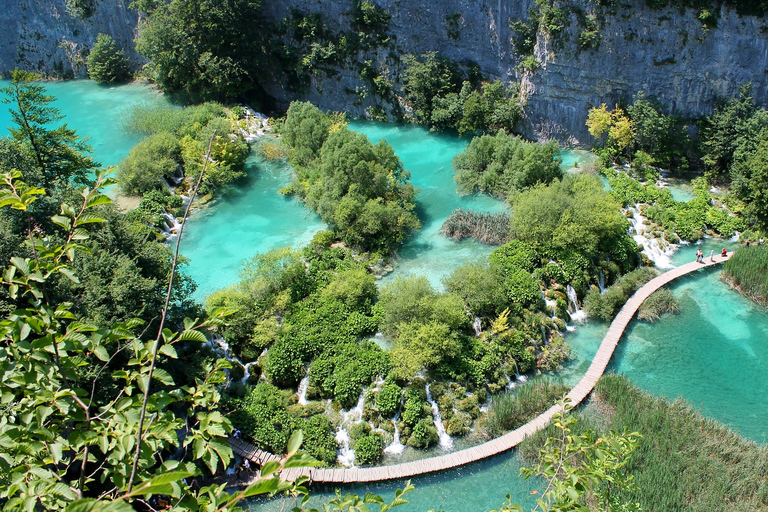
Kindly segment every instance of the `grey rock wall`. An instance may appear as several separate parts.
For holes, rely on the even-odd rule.
[[[46,73],[84,75],[86,71],[83,60],[99,33],[108,33],[114,38],[118,47],[123,48],[133,64],[137,67],[143,60],[135,53],[133,41],[138,20],[138,12],[127,8],[131,0],[96,0],[94,14],[85,20],[72,18],[65,9],[65,0],[0,0],[0,73],[6,74],[15,68]]]
[[[539,33],[535,54],[540,66],[534,73],[520,71],[520,57],[515,51],[509,21],[524,18],[534,0],[373,0],[392,15],[389,28],[394,44],[357,58],[370,59],[392,76],[399,74],[401,63],[393,54],[420,53],[437,50],[455,61],[474,61],[488,77],[521,82],[526,104],[526,118],[521,128],[527,136],[588,145],[591,141],[584,124],[589,107],[630,100],[640,90],[664,103],[675,113],[690,117],[710,113],[718,97],[734,97],[742,84],[752,81],[757,102],[768,107],[768,18],[742,17],[726,9],[720,10],[716,28],[705,29],[694,11],[647,9],[643,0],[629,0],[630,5],[611,11],[597,8],[592,0],[573,0],[568,26],[557,40],[550,41],[544,32]],[[49,72],[57,66],[81,76],[85,68],[78,64],[78,54],[93,43],[98,32],[110,33],[138,66],[142,59],[133,50],[137,13],[127,8],[129,0],[97,0],[95,14],[87,20],[72,19],[64,9],[65,0],[0,0],[0,72],[18,67]],[[373,97],[362,98],[354,91],[363,85],[353,62],[334,73],[313,75],[303,97],[326,109],[343,110],[360,116],[381,100]],[[267,16],[275,21],[289,16],[291,8],[323,13],[330,29],[349,30],[351,0],[285,0],[264,2]],[[602,40],[598,48],[581,51],[576,40],[583,27],[579,21],[588,12],[597,12]],[[295,93],[285,88],[285,84],[277,80],[266,88],[283,106],[296,97]],[[458,38],[450,36],[447,17],[458,15]]]

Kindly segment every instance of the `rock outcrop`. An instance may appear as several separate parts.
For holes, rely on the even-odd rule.
[[[80,77],[86,74],[85,58],[99,33],[107,33],[114,38],[118,47],[123,49],[136,68],[144,61],[135,51],[133,42],[138,22],[138,12],[127,7],[131,0],[95,0],[93,14],[85,19],[74,18],[66,11],[66,0],[0,0],[0,71],[4,74],[15,68],[37,71],[61,77]]]
[[[643,0],[631,0],[609,10],[590,0],[561,1],[567,7],[567,21],[561,33],[553,37],[540,28],[535,47],[536,70],[524,70],[513,42],[514,32],[509,26],[512,20],[524,19],[535,3],[531,0],[373,0],[392,15],[388,29],[393,44],[358,55],[354,60],[369,59],[391,76],[397,76],[402,65],[398,55],[436,50],[455,61],[474,61],[486,76],[520,83],[526,105],[526,118],[521,128],[530,138],[553,139],[588,145],[591,141],[584,124],[589,107],[630,100],[639,90],[664,104],[675,114],[694,117],[710,113],[717,99],[736,96],[741,85],[752,81],[757,102],[768,107],[768,17],[741,16],[724,7],[708,23],[702,21],[699,11],[688,9],[649,9]],[[97,0],[95,14],[86,20],[75,20],[66,13],[64,0],[0,0],[4,14],[0,34],[0,70],[20,67],[50,71],[61,69],[80,77],[85,69],[78,60],[79,52],[92,44],[98,32],[109,32],[137,65],[141,61],[132,48],[138,13],[127,8],[128,0]],[[364,85],[354,61],[333,72],[313,74],[301,96],[327,109],[345,110],[354,115],[363,115],[382,100],[356,92]],[[274,21],[288,17],[292,9],[322,13],[328,28],[335,31],[350,30],[352,0],[285,0],[281,2],[265,2],[265,14]],[[594,14],[600,39],[596,47],[584,48],[578,42],[586,14]],[[296,97],[296,92],[286,89],[284,81],[277,80],[265,87],[283,106]]]

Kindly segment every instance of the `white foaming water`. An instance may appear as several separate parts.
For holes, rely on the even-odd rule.
[[[670,269],[675,267],[671,260],[670,255],[678,248],[674,244],[670,244],[662,237],[661,239],[649,236],[647,232],[646,219],[635,206],[627,209],[632,212],[633,217],[628,218],[635,233],[632,238],[643,247],[643,252],[649,260],[653,261],[658,268],[663,269]]]
[[[297,392],[298,398],[298,404],[302,405],[306,405],[308,402],[306,398],[306,394],[308,386],[309,380],[309,370],[304,377],[300,382]]]
[[[481,333],[482,335],[482,321],[480,317],[476,316],[474,317],[473,326],[476,336],[480,336]]]
[[[401,443],[399,430],[397,423],[401,414],[403,406],[404,397],[401,394],[400,404],[399,408],[397,412],[391,421],[394,427],[394,434],[393,441],[384,449],[384,453],[392,455],[398,455],[402,454],[405,449],[405,445]]]
[[[601,294],[605,292],[606,289],[605,284],[605,278],[602,268],[599,273],[598,286]]]
[[[247,384],[248,381],[251,375],[249,369],[251,365],[257,364],[256,360],[255,362],[250,362],[244,365],[244,375],[240,382],[243,384]]]
[[[433,416],[433,421],[437,430],[439,441],[439,445],[442,450],[447,451],[453,449],[453,441],[451,437],[445,430],[438,406],[432,398],[429,388],[431,384],[427,383],[426,388],[427,401],[431,405]]]
[[[166,212],[161,215],[165,218],[165,222],[162,230],[167,237],[169,238],[174,235],[178,234],[180,229],[182,225],[171,213]]]
[[[573,311],[570,314],[571,319],[572,323],[582,325],[587,322],[587,315],[585,311],[579,309],[579,306],[577,294],[574,288],[569,284],[567,287],[567,296],[569,300],[569,303]],[[570,331],[574,330],[569,326],[567,329]]]
[[[336,433],[335,438],[339,447],[339,451],[337,459],[340,464],[346,467],[354,467],[354,461],[355,457],[354,450],[350,448],[350,443],[349,428],[357,423],[361,423],[363,412],[365,396],[365,390],[363,390],[355,407],[347,411],[341,411],[341,420]]]

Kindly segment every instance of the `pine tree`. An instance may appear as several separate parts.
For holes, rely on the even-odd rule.
[[[130,73],[127,60],[122,49],[118,50],[112,37],[106,34],[100,32],[88,58],[88,73],[91,79],[98,83],[113,83],[127,81],[130,77]]]

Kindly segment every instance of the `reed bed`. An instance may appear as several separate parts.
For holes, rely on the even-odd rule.
[[[467,238],[472,238],[489,245],[501,245],[508,242],[510,238],[510,215],[506,213],[485,213],[463,209],[455,209],[441,227],[441,233],[457,241]]]
[[[682,399],[671,401],[653,396],[635,386],[622,376],[608,374],[598,381],[592,403],[579,413],[579,423],[573,433],[577,434],[589,428],[605,434],[608,430],[621,431],[625,429],[643,434],[641,441],[624,470],[633,477],[638,490],[617,495],[618,502],[635,502],[640,504],[642,510],[663,512],[729,510],[736,511],[749,511],[768,510],[768,449],[740,436],[725,426],[702,415]],[[537,456],[546,438],[558,433],[551,426],[522,442],[521,452],[529,461]]]
[[[736,289],[753,300],[764,306],[768,305],[768,251],[765,246],[743,248],[735,252],[724,265],[723,279]]]
[[[560,382],[552,381],[546,378],[536,378],[517,387],[513,390],[506,391],[493,397],[484,425],[485,434],[490,438],[494,438],[523,425],[548,409],[564,396],[568,392],[568,388]]]

